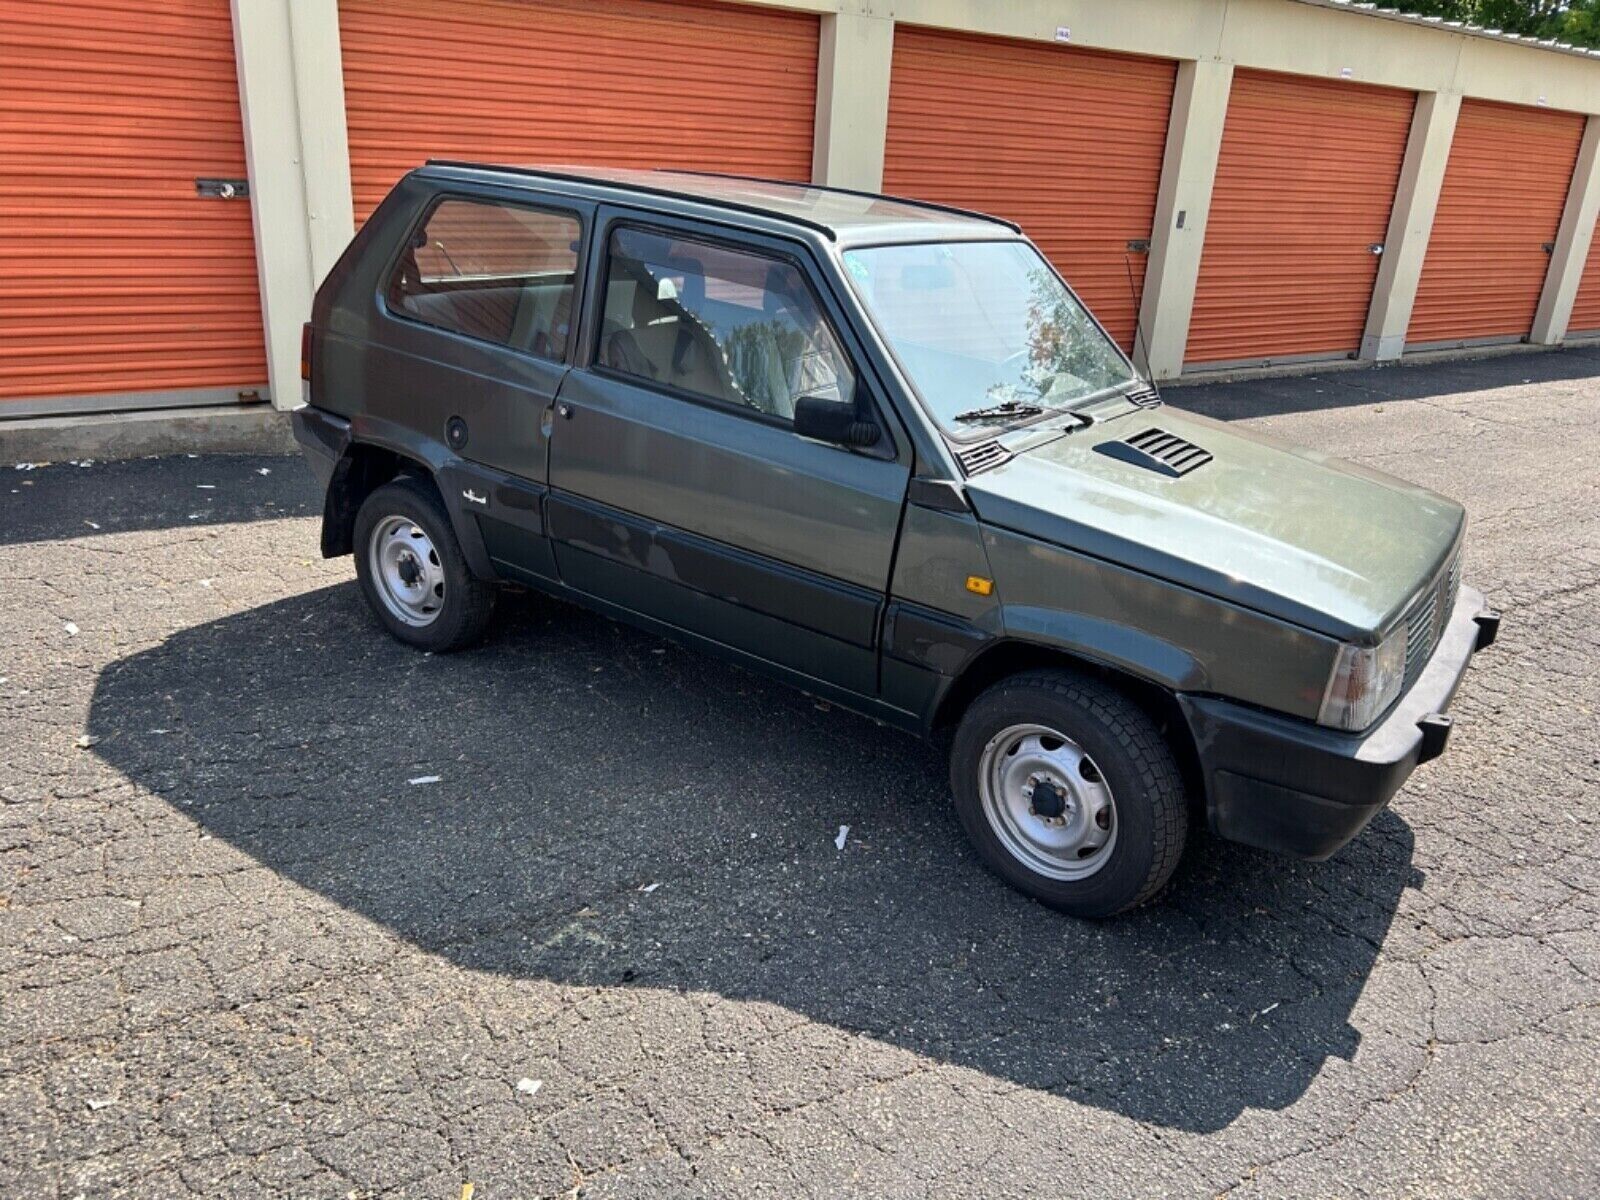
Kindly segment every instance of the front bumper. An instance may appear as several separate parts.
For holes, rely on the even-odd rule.
[[[1383,720],[1363,733],[1346,734],[1209,696],[1181,695],[1177,697],[1193,734],[1206,787],[1208,819],[1215,833],[1225,839],[1310,859],[1327,858],[1351,840],[1390,800],[1416,766],[1442,753],[1452,724],[1445,713],[1475,652],[1494,642],[1500,620],[1477,591],[1462,586],[1446,627],[1426,668]]]

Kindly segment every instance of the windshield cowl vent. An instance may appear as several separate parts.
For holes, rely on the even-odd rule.
[[[1152,427],[1122,440],[1102,442],[1094,447],[1096,451],[1123,462],[1152,471],[1170,478],[1179,478],[1212,461],[1212,455],[1189,441],[1161,429]]]
[[[1161,397],[1153,385],[1143,382],[1140,387],[1126,394],[1126,399],[1131,403],[1141,408],[1152,408],[1158,406],[1161,402]]]
[[[965,473],[970,476],[1002,464],[1010,459],[1013,455],[996,441],[991,440],[957,451],[957,457]]]

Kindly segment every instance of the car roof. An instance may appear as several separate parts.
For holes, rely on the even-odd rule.
[[[757,216],[820,233],[832,241],[852,244],[973,239],[1018,236],[1020,227],[1000,218],[947,206],[844,189],[751,177],[687,171],[553,165],[513,165],[430,160],[422,173],[450,178],[503,183],[509,175],[525,186],[535,181],[541,188],[606,202],[638,202],[648,197],[648,207],[662,207],[662,201],[676,200]]]

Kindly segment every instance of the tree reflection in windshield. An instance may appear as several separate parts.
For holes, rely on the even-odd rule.
[[[994,408],[994,424],[1008,421],[1004,408],[1029,405],[1060,409],[1135,378],[1126,359],[1032,247],[1021,241],[893,245],[848,251],[843,258],[853,286],[927,407],[945,428],[964,433],[978,427],[971,415]]]
[[[1067,403],[1129,380],[1127,361],[1088,316],[1076,299],[1063,288],[1053,273],[1042,266],[1029,271],[1031,293],[1027,315],[1029,363],[1025,375],[1036,399],[1045,404]]]

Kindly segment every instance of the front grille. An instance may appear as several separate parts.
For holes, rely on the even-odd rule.
[[[1424,669],[1440,639],[1454,607],[1460,585],[1461,555],[1459,547],[1447,567],[1418,597],[1404,618],[1406,626],[1406,646],[1405,685],[1409,686]]]

